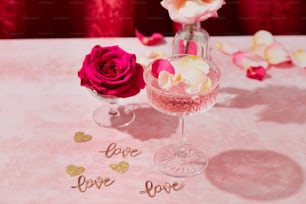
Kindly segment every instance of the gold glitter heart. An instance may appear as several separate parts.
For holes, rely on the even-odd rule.
[[[71,164],[67,166],[66,169],[66,173],[71,176],[76,176],[82,174],[84,171],[85,173],[85,168],[81,166],[79,167],[76,166],[72,164]]]
[[[128,168],[129,168],[129,164],[127,162],[123,161],[120,161],[122,162],[111,164],[110,163],[110,168],[115,171],[119,173],[123,173],[127,172]]]
[[[74,141],[78,143],[82,142],[86,142],[91,140],[92,138],[92,136],[88,134],[83,133],[85,132],[79,131],[75,133],[74,137]]]

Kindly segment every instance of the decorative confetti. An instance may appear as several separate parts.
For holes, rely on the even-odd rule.
[[[92,136],[88,134],[83,133],[85,132],[80,131],[78,132],[76,132],[74,136],[74,141],[78,143],[90,141],[92,138]]]
[[[123,173],[127,172],[128,168],[129,168],[129,164],[127,162],[123,161],[120,161],[122,162],[111,164],[110,163],[110,168],[115,171],[119,173]]]
[[[71,164],[67,166],[66,169],[66,173],[71,176],[76,176],[82,174],[84,171],[85,173],[85,168],[81,166],[78,167],[78,166]]]

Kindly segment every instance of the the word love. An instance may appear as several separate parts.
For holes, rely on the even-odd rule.
[[[169,182],[165,182],[163,185],[157,184],[159,185],[154,185],[152,181],[148,180],[145,183],[145,189],[144,191],[140,191],[141,194],[148,194],[148,196],[152,198],[156,196],[156,194],[160,193],[160,192],[164,191],[169,194],[170,192],[171,194],[171,190],[175,191],[179,191],[180,190],[184,187],[184,183],[173,182],[171,185]]]
[[[77,189],[81,192],[86,192],[88,188],[97,187],[95,188],[99,189],[103,186],[108,187],[112,185],[115,181],[116,180],[113,180],[108,177],[103,178],[99,176],[95,179],[88,179],[83,175],[82,175],[78,177],[78,182],[76,186],[71,186],[71,188],[79,188]]]
[[[106,149],[107,150],[98,151],[105,154],[105,157],[110,158],[114,156],[120,155],[125,158],[126,157],[130,156],[131,157],[135,157],[141,154],[141,151],[137,149],[129,147],[118,147],[116,143],[110,143]]]

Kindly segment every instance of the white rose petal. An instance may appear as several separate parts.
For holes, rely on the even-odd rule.
[[[200,57],[196,56],[188,56],[190,55],[182,57],[178,60],[176,60],[171,62],[173,66],[178,73],[184,73],[186,69],[187,70],[191,68],[195,68],[200,70],[204,73],[208,73],[209,69],[209,65]]]
[[[267,47],[266,45],[262,44],[257,44],[253,46],[252,45],[251,49],[255,54],[263,58],[265,58],[265,50]]]
[[[272,45],[268,46],[265,50],[265,57],[267,61],[271,64],[275,65],[283,63],[290,61],[290,57],[288,51],[279,43],[273,43]]]
[[[203,90],[207,83],[208,77],[200,70],[196,68],[190,68],[192,69],[187,69],[189,70],[183,73],[185,74],[182,74],[183,81],[187,84],[186,92],[192,94],[196,93],[200,93]]]
[[[300,49],[297,50],[292,53],[292,54],[291,58],[293,63],[297,66],[302,68],[306,68],[306,52],[304,50]]]
[[[173,85],[174,84],[172,79],[173,75],[168,72],[163,70],[163,71],[160,72],[158,76],[158,85],[163,89],[168,89],[172,87]]]
[[[227,42],[217,42],[216,45],[217,48],[223,53],[227,55],[231,55],[234,54],[234,53],[239,51],[239,49],[232,44]]]
[[[200,3],[193,1],[185,1],[182,6],[177,10],[184,16],[190,18],[194,17],[201,14],[202,12],[203,14],[203,9]],[[206,7],[205,9],[207,9]]]
[[[258,31],[254,34],[253,39],[253,45],[257,45],[260,44],[265,45],[269,45],[273,43],[274,41],[273,35],[269,31],[263,30],[259,30],[261,31]]]

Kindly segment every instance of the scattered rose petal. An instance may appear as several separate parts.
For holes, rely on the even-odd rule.
[[[266,69],[263,67],[260,66],[256,67],[251,67],[247,69],[246,74],[248,78],[259,80],[263,80],[266,74]]]
[[[260,30],[256,32],[253,37],[253,45],[269,45],[273,43],[274,41],[274,39],[272,33],[268,31],[264,30]]]
[[[195,68],[190,68],[192,69],[186,69],[189,71],[184,72],[184,75],[182,75],[183,81],[187,84],[186,91],[187,93],[192,94],[199,93],[203,90],[206,85],[208,81],[208,77],[200,70]]]
[[[294,64],[295,65],[302,68],[306,68],[306,52],[304,50],[300,49],[297,50],[293,52],[291,57],[292,61]]]
[[[156,59],[160,58],[165,57],[165,53],[160,51],[151,51],[147,53],[147,58],[152,59]]]
[[[227,42],[217,42],[216,45],[217,48],[223,53],[227,55],[231,55],[239,51],[239,49],[232,44]]]
[[[158,84],[162,89],[166,89],[167,90],[172,87],[174,83],[173,82],[173,78],[172,80],[173,75],[166,71],[163,70],[159,73],[158,78]]]
[[[280,43],[277,42],[272,44],[265,49],[265,57],[268,62],[273,65],[281,64],[283,63],[287,63],[291,61],[290,56],[288,52]]]
[[[208,73],[209,69],[209,65],[200,57],[195,55],[188,55],[183,57],[182,57],[178,60],[173,61],[172,63],[178,73],[183,73],[187,71],[191,68],[199,69],[200,70],[204,73]],[[188,67],[188,69],[185,68]]]
[[[160,33],[153,33],[151,36],[147,37],[145,36],[136,29],[135,30],[135,34],[138,39],[143,43],[141,44],[148,45],[154,45],[159,43],[163,39],[163,35]]]
[[[253,45],[251,48],[251,51],[255,54],[263,58],[264,60],[265,56],[265,50],[267,47],[266,45],[260,44],[255,44],[257,45]]]
[[[260,66],[266,68],[268,67],[268,63],[262,58],[260,56],[253,54],[255,53],[244,51],[240,51],[233,54],[233,63],[237,65],[239,67],[245,70],[249,69],[251,67],[256,67]]]
[[[272,65],[276,67],[283,68],[293,64],[298,67],[306,68],[306,51],[301,49],[296,50],[291,53],[279,42],[275,41],[275,40],[271,32],[264,30],[260,30],[255,33],[252,39],[252,45],[249,49],[241,51],[236,52],[231,46],[227,47],[228,45],[218,42],[215,46],[223,53],[232,55],[232,59],[234,64],[246,71],[247,77],[259,80],[263,80],[263,79],[266,74],[268,67]]]
[[[149,51],[146,55],[145,57],[137,57],[137,61],[136,61],[137,63],[143,65],[141,66],[146,67],[155,60],[158,59],[165,57],[166,57],[165,53],[160,51]]]
[[[171,74],[174,74],[175,72],[174,68],[170,62],[168,60],[164,59],[159,59],[155,60],[152,64],[152,68],[151,71],[152,75],[156,78],[158,78],[159,73],[162,71],[166,71]]]
[[[188,56],[183,56],[179,58],[172,61],[171,62],[165,59],[160,59],[153,62],[152,67],[152,75],[158,78],[158,85],[163,89],[169,90],[173,87],[179,86],[184,89],[186,93],[193,94],[200,93],[208,89],[212,86],[212,82],[206,74],[209,69],[209,64],[202,58],[198,56],[190,55],[186,55]],[[170,63],[173,65],[169,66],[169,64]]]

